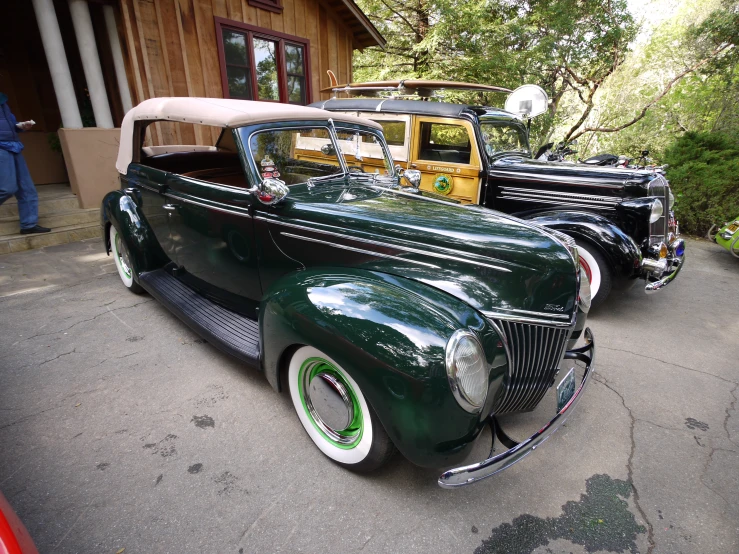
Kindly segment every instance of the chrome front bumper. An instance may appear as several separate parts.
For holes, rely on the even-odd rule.
[[[491,476],[507,468],[521,460],[549,438],[565,421],[580,400],[594,370],[595,352],[595,343],[593,335],[589,328],[585,328],[584,337],[587,343],[585,346],[567,351],[564,358],[568,359],[579,360],[587,364],[581,383],[568,403],[557,413],[555,417],[529,438],[521,442],[517,443],[505,435],[493,414],[488,420],[493,436],[493,447],[496,437],[509,449],[492,457],[492,447],[490,457],[484,461],[446,471],[438,478],[438,484],[443,488],[453,488],[467,485]]]
[[[650,294],[659,291],[673,281],[677,276],[681,270],[685,262],[685,244],[683,239],[677,239],[669,247],[672,257],[665,260],[665,268],[661,271],[658,279],[647,283],[645,287],[645,293]],[[659,263],[648,258],[643,260],[642,267],[648,270],[647,275],[648,282],[651,275],[655,275],[649,271],[649,264],[653,265]]]

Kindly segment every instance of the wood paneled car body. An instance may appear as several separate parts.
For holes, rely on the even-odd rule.
[[[519,217],[567,234],[576,240],[584,267],[590,279],[594,306],[601,304],[610,292],[613,281],[645,278],[647,292],[659,291],[676,277],[684,262],[684,241],[680,239],[672,208],[674,199],[667,181],[661,173],[532,160],[526,124],[514,114],[495,108],[426,100],[438,89],[506,90],[482,85],[436,82],[427,85],[420,81],[409,81],[336,85],[333,92],[363,95],[402,93],[400,97],[362,98],[339,98],[313,103],[314,107],[368,118],[382,124],[394,160],[403,167],[421,171],[421,190],[464,204],[477,204]],[[362,168],[378,163],[365,155]],[[408,99],[407,94],[421,94],[423,99]]]
[[[554,431],[581,397],[591,371],[595,344],[585,322],[590,297],[574,246],[563,236],[489,210],[450,206],[403,191],[378,123],[307,107],[222,99],[165,98],[146,100],[125,116],[117,165],[122,189],[106,195],[101,208],[106,250],[113,253],[123,285],[134,292],[147,291],[213,345],[264,372],[273,388],[288,390],[303,427],[321,451],[337,463],[364,471],[381,465],[396,448],[411,461],[422,466],[448,467],[462,460],[486,424],[493,425],[497,414],[533,410],[557,380],[560,402],[552,420],[526,441],[483,461],[449,470],[440,477],[441,486],[457,486],[489,476],[522,458]],[[148,125],[172,126],[174,121],[209,125],[215,146],[144,146]],[[384,162],[368,174],[349,166],[346,157],[366,147],[380,153]],[[582,360],[587,368],[577,385],[571,372],[556,378],[562,358]],[[573,348],[582,335],[586,345]]]

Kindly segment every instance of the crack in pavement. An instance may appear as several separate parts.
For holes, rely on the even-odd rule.
[[[730,404],[726,409],[726,415],[723,422],[723,427],[729,441],[734,445],[739,446],[736,442],[732,439],[731,434],[728,429],[728,422],[730,418],[729,411],[735,412],[736,410],[737,397],[736,392],[739,387],[738,383],[730,392],[733,398],[733,400]]]
[[[55,357],[45,361],[38,364],[38,368],[45,364],[56,360],[64,356],[76,353],[76,348],[75,348],[71,351],[60,354],[59,355]]]
[[[594,380],[604,386],[618,396],[630,419],[630,435],[631,447],[627,463],[627,478],[633,490],[634,502],[637,509],[642,518],[647,525],[647,539],[649,544],[647,554],[652,554],[656,546],[654,535],[654,528],[641,505],[638,490],[633,479],[633,459],[636,448],[634,433],[635,425],[637,421],[631,410],[626,404],[625,400],[622,394],[608,384],[607,379],[599,374],[594,374]]]
[[[61,292],[59,289],[63,291],[80,286],[88,284],[94,281],[97,281],[103,278],[111,276],[117,274],[114,272],[104,274],[100,275],[94,278],[68,285],[59,284],[55,285],[53,284],[39,290],[57,293]],[[0,296],[0,305],[1,305],[7,302],[5,299],[9,299],[15,296],[12,292],[11,294],[7,295]],[[54,289],[53,291],[50,289]]]
[[[26,416],[24,416],[17,420],[7,424],[0,426],[0,430],[2,430],[10,427],[36,416],[55,409],[58,409],[62,406],[54,406]]]
[[[713,460],[713,456],[716,451],[722,451],[734,453],[736,452],[732,450],[728,450],[716,447],[711,446],[709,454],[703,467],[702,472],[699,478],[700,483],[707,489],[723,500],[724,502],[729,508],[733,509],[735,508],[721,493],[710,486],[704,481],[704,479]]]
[[[153,302],[153,300],[145,300],[129,306],[124,306],[111,310],[107,308],[108,303],[98,307],[106,307],[106,311],[100,313],[92,317],[77,322],[65,328],[47,333],[39,333],[26,338],[21,341],[14,342],[12,346],[19,344],[38,337],[54,335],[67,331],[80,324],[94,320],[101,316],[108,314],[113,314],[114,312],[134,308],[140,305]]]
[[[671,366],[687,370],[712,377],[734,385],[739,385],[739,383],[712,373],[681,365],[673,362],[667,361],[654,357],[645,355],[628,350],[608,347],[604,346],[599,346],[600,349],[622,352],[639,357],[656,361]]]

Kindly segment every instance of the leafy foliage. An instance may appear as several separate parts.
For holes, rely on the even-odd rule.
[[[576,87],[597,86],[623,62],[628,45],[635,36],[636,26],[624,0],[534,0],[529,2],[504,0],[360,0],[359,5],[389,42],[384,51],[370,48],[354,57],[354,76],[356,81],[407,78],[449,79],[515,88],[524,83],[540,84],[549,93],[552,103],[549,114],[535,120],[531,135],[545,139],[562,119],[558,112],[559,102],[565,92]],[[501,106],[503,97],[493,94],[473,94],[453,97],[469,102]]]
[[[713,223],[722,223],[739,215],[739,136],[713,132],[688,132],[674,142],[665,153],[665,161],[670,164],[667,175],[676,196],[675,210],[682,228],[688,233],[705,234]]]

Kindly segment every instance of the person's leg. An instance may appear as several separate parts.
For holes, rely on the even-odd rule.
[[[16,195],[18,202],[20,224],[21,230],[34,228],[38,222],[38,195],[34,184],[22,154],[14,154],[18,188]]]
[[[0,204],[1,204],[16,193],[17,189],[17,183],[15,162],[13,154],[3,149],[0,149]]]

